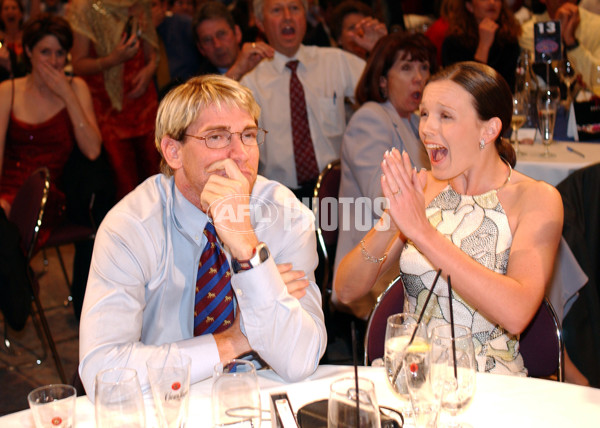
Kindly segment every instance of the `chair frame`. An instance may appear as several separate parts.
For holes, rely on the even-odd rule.
[[[26,183],[33,179],[35,175],[39,174],[43,175],[43,184],[42,195],[35,222],[30,226],[34,229],[28,242],[23,242],[23,246],[26,256],[28,270],[29,284],[29,291],[32,302],[32,321],[41,344],[43,355],[39,356],[33,351],[24,346],[21,346],[36,357],[34,364],[40,364],[47,356],[44,340],[47,342],[54,360],[59,377],[63,383],[67,383],[67,379],[59,356],[56,347],[38,292],[39,286],[35,275],[30,267],[30,262],[34,254],[39,232],[41,228],[50,187],[50,174],[48,168],[43,167],[34,171],[28,179]],[[4,347],[9,352],[14,352],[11,341],[8,337],[8,328],[6,320],[4,322]],[[26,237],[27,230],[23,230],[18,223],[19,233],[22,237]],[[11,216],[10,220],[17,223]],[[14,210],[10,213],[14,216]],[[30,365],[27,363],[20,365]],[[17,194],[16,202],[19,195]],[[15,206],[13,202],[13,210]]]
[[[527,334],[533,326],[541,312],[545,311],[551,319],[553,324],[554,332],[556,334],[558,353],[556,374],[558,382],[564,382],[564,350],[565,352],[564,340],[560,321],[551,303],[547,297],[545,297],[534,317],[526,329],[521,334],[520,340],[521,354],[524,360],[525,367],[529,369],[532,365],[531,363],[533,358],[527,351],[523,352],[523,343],[527,343]],[[549,373],[538,376],[546,378],[553,374]],[[529,367],[528,366],[528,361],[530,362]]]
[[[328,304],[331,293],[329,285],[334,275],[330,266],[330,257],[320,224],[320,209],[319,211],[320,200],[322,196],[321,191],[322,184],[331,171],[337,168],[341,168],[341,161],[338,159],[329,163],[320,173],[313,192],[313,203],[312,205],[313,213],[317,222],[317,226],[316,228],[318,249],[321,251],[323,258],[324,266],[322,284],[320,284],[323,304],[324,305]]]
[[[381,309],[383,302],[387,297],[392,295],[393,289],[395,287],[401,287],[403,298],[399,305],[400,309],[399,311],[394,311],[386,315],[389,316],[403,311],[404,303],[404,285],[401,276],[398,276],[393,279],[382,293],[378,297],[369,317],[364,340],[364,365],[367,366],[376,358],[372,358],[369,354],[369,340],[371,336],[371,329],[374,328],[373,322],[375,317],[383,309]],[[385,336],[385,329],[384,334]]]

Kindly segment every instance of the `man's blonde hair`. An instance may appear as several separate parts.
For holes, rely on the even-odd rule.
[[[249,113],[257,124],[260,113],[260,109],[249,89],[243,86],[236,81],[226,77],[217,75],[207,75],[192,78],[183,84],[174,88],[163,99],[158,108],[155,130],[155,144],[161,156],[161,172],[168,176],[172,175],[173,171],[166,162],[161,147],[161,139],[166,136],[178,141],[183,142],[187,129],[198,116],[202,110],[214,106],[220,110],[223,106],[236,107]]]

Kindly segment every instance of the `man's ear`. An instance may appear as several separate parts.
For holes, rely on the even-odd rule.
[[[236,43],[239,46],[242,40],[242,33],[240,27],[237,25],[234,26],[234,31]]]
[[[182,143],[168,136],[164,136],[161,140],[161,150],[163,157],[168,165],[174,171],[182,167],[183,160],[181,154]]]

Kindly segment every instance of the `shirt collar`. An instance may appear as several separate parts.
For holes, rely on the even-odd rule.
[[[197,245],[201,247],[203,240],[203,232],[209,217],[189,201],[185,197],[179,190],[175,184],[174,178],[171,176],[171,183],[173,194],[173,214],[175,226],[182,235],[186,236]]]
[[[287,57],[276,50],[273,59],[273,64],[279,72],[283,72],[286,70],[286,66],[287,62],[294,60],[300,61],[299,68],[305,66],[306,62],[308,58],[307,53],[305,46],[301,44],[296,54],[292,57]]]

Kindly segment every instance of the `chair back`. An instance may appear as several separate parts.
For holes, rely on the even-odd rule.
[[[333,265],[338,236],[337,214],[338,206],[337,202],[341,178],[341,164],[339,160],[335,160],[327,165],[320,174],[316,183],[313,195],[313,212],[317,221],[317,236],[318,248],[323,265],[320,283],[323,299],[327,298],[331,292],[331,286]],[[324,198],[332,198],[334,199],[322,202]]]
[[[385,337],[388,317],[394,314],[403,312],[404,304],[404,287],[402,279],[399,276],[392,280],[387,288],[378,298],[369,318],[366,330],[364,346],[365,350],[364,361],[364,365],[370,365],[375,359],[384,357],[385,341]]]
[[[564,346],[560,322],[551,304],[546,297],[542,303],[536,314],[526,329],[521,333],[520,340],[520,351],[527,369],[530,377],[549,377],[556,374],[558,381],[564,381],[564,362],[563,358]]]
[[[32,257],[42,223],[45,206],[47,201],[50,184],[50,174],[48,168],[42,167],[33,172],[18,191],[12,204],[9,219],[12,222],[17,226],[21,239],[21,246],[29,261]]]

